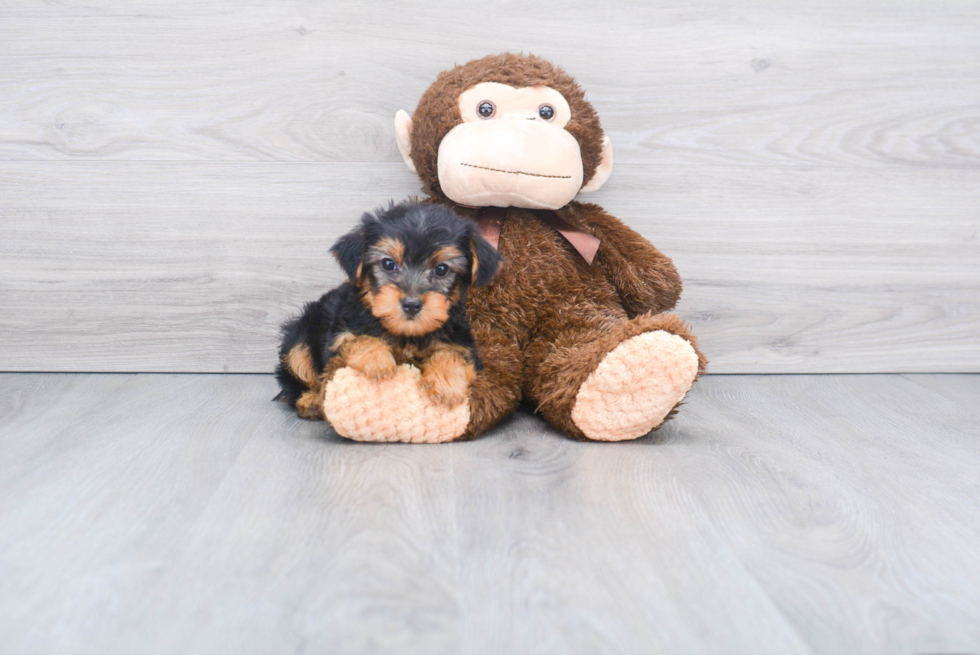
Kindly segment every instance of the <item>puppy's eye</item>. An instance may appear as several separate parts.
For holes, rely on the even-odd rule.
[[[485,100],[479,104],[477,109],[478,113],[482,118],[487,119],[491,118],[495,112],[495,106],[491,101]]]
[[[434,269],[434,274],[438,277],[443,277],[447,275],[449,271],[448,265],[444,264],[438,264]]]
[[[390,258],[386,258],[381,261],[382,268],[387,271],[391,271],[396,268],[396,264],[394,260]]]
[[[548,121],[552,120],[555,116],[555,110],[551,105],[545,104],[539,107],[538,111],[538,115],[544,120]]]

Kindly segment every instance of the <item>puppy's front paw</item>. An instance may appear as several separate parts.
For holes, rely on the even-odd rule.
[[[440,353],[433,356],[424,367],[419,384],[421,389],[433,402],[450,407],[455,407],[463,403],[467,398],[469,386],[475,376],[475,370],[469,363],[454,354],[448,353],[444,354]]]
[[[297,400],[296,405],[297,412],[300,417],[309,420],[323,420],[325,417],[323,411],[323,390],[319,388],[307,391]]]
[[[369,338],[359,342],[354,346],[350,347],[346,355],[346,364],[374,381],[389,379],[397,372],[397,364],[389,347],[383,342],[377,339]]]
[[[466,400],[468,386],[463,376],[454,376],[454,379],[448,379],[440,375],[423,376],[420,382],[420,387],[432,402],[451,407],[458,406]]]

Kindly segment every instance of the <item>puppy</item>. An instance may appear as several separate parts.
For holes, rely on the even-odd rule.
[[[421,370],[420,388],[434,401],[453,407],[465,401],[469,386],[481,364],[463,305],[468,287],[488,284],[502,262],[496,250],[480,236],[476,224],[453,213],[444,206],[406,201],[364,215],[359,226],[341,238],[330,250],[350,279],[306,306],[300,316],[283,324],[279,366],[275,372],[282,391],[277,398],[295,407],[300,417],[323,420],[323,388],[336,370],[348,366],[377,381],[392,376],[400,364],[411,363]]]

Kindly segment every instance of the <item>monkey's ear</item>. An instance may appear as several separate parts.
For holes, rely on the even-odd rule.
[[[398,110],[395,116],[395,123],[396,139],[399,150],[407,166],[412,172],[417,174],[416,168],[411,156],[411,142],[412,120],[404,110]]]
[[[356,283],[360,281],[362,253],[365,237],[363,223],[358,226],[343,236],[334,244],[330,250],[351,281]]]
[[[474,224],[472,232],[470,248],[471,254],[471,278],[473,286],[478,287],[484,286],[491,281],[497,272],[503,261],[497,250],[479,234],[478,230]]]
[[[601,160],[594,175],[587,184],[580,189],[580,193],[587,193],[596,191],[601,188],[609,177],[611,173],[613,162],[613,155],[611,142],[608,136],[604,136],[602,143],[602,151]]]

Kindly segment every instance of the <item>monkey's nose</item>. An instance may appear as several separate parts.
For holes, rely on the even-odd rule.
[[[403,311],[406,316],[412,317],[419,313],[423,307],[423,302],[417,298],[407,298],[402,301],[401,306]]]

